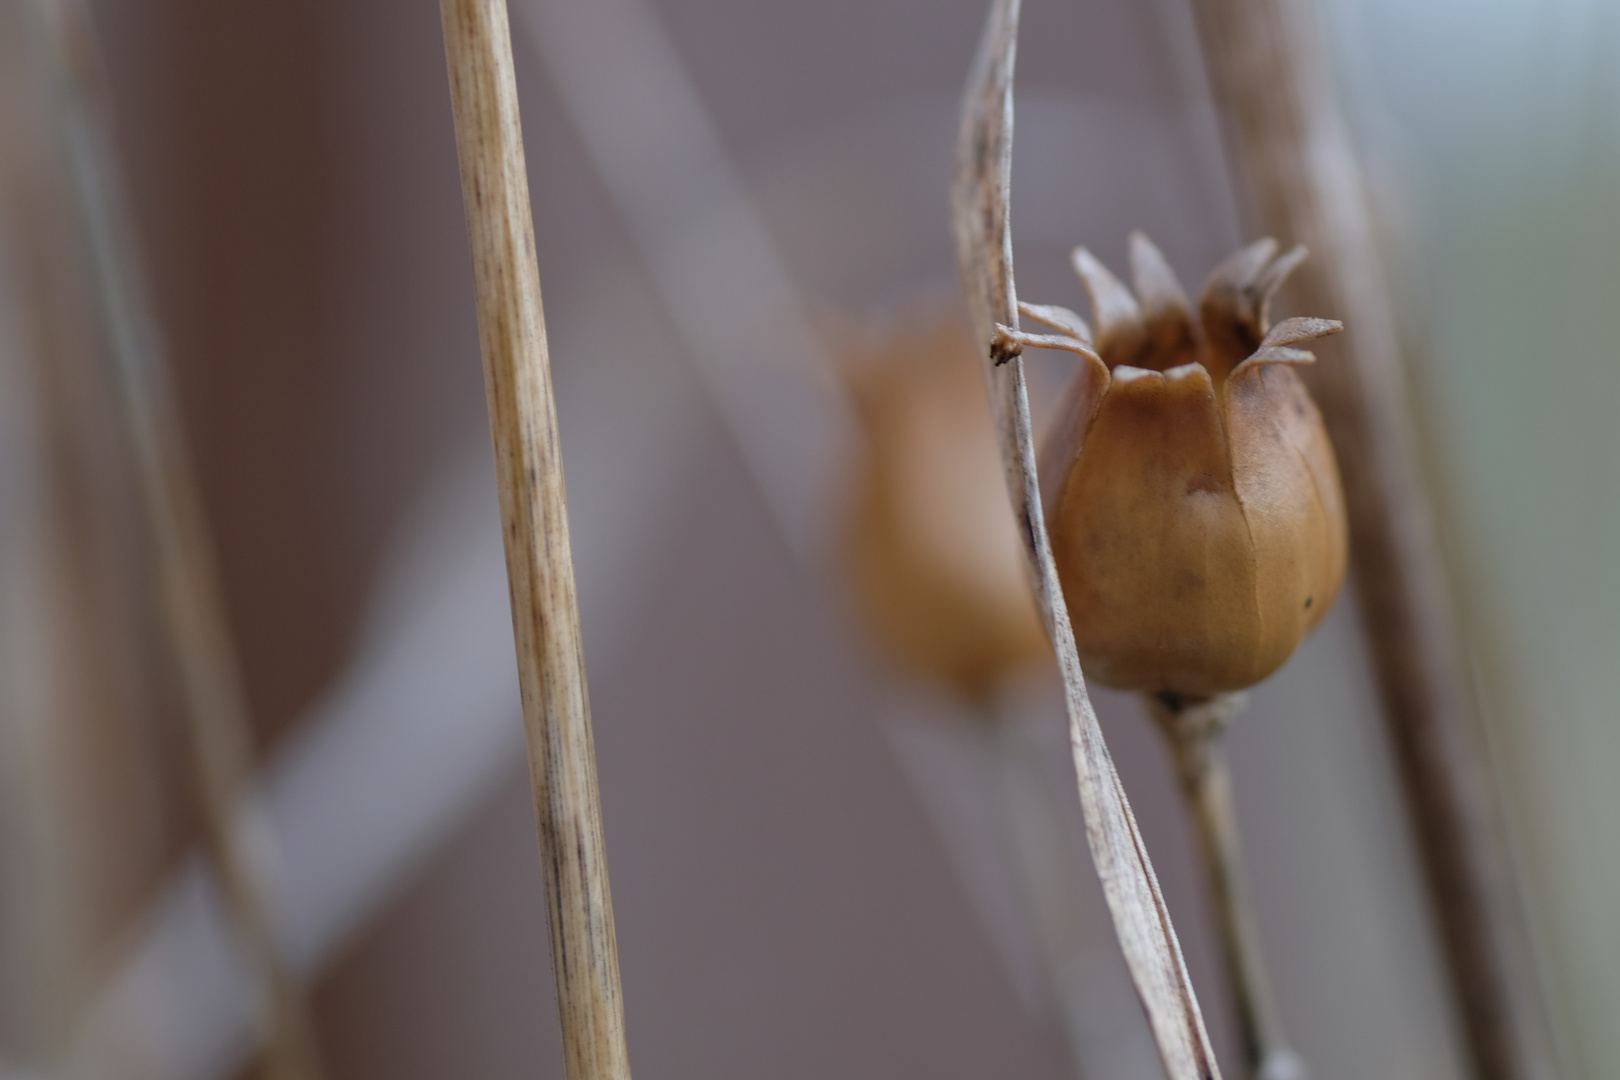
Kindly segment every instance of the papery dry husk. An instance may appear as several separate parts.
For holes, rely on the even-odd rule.
[[[1201,696],[1251,686],[1279,668],[1332,605],[1346,572],[1346,523],[1337,468],[1319,413],[1291,366],[1314,359],[1291,345],[1339,328],[1323,320],[1290,320],[1271,331],[1265,309],[1271,293],[1303,254],[1297,251],[1275,259],[1275,245],[1267,240],[1238,252],[1210,277],[1195,325],[1163,258],[1139,235],[1132,252],[1141,304],[1086,252],[1075,256],[1098,310],[1098,358],[1085,358],[1042,462],[1048,525],[1082,663],[1088,675],[1117,688]]]

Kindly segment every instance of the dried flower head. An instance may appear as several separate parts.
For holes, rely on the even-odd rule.
[[[1139,232],[1131,237],[1135,296],[1085,249],[1075,250],[1074,265],[1092,297],[1098,327],[1094,349],[1087,324],[1067,309],[1020,304],[1021,311],[1064,332],[1061,336],[1021,334],[1001,327],[1003,337],[1021,344],[1064,348],[1082,354],[1082,365],[1040,456],[1044,510],[1082,664],[1088,674],[1109,686],[1204,696],[1252,685],[1275,671],[1328,610],[1344,577],[1347,544],[1343,498],[1334,456],[1316,407],[1292,368],[1315,358],[1295,345],[1342,329],[1334,320],[1294,318],[1270,327],[1267,309],[1272,293],[1305,256],[1299,247],[1277,258],[1275,241],[1263,239],[1228,258],[1209,277],[1194,321],[1182,289],[1159,250]]]
[[[852,503],[845,549],[860,608],[880,645],[903,666],[973,699],[984,700],[1007,675],[1051,662],[1051,650],[1033,599],[986,408],[984,383],[977,350],[962,317],[954,312],[931,311],[857,345],[849,333],[839,334],[846,376],[865,438],[852,474]]]

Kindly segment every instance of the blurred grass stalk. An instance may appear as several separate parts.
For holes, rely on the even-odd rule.
[[[0,456],[0,930],[0,1059],[13,1066],[38,1066],[57,1058],[81,1012],[105,938],[123,927],[134,892],[142,888],[163,833],[162,740],[153,738],[153,688],[143,669],[153,625],[133,505],[119,497],[131,487],[116,409],[105,389],[93,321],[84,319],[90,288],[70,236],[70,215],[49,147],[53,140],[28,46],[33,42],[19,4],[0,4]]]
[[[444,40],[476,290],[478,322],[496,464],[530,772],[546,888],[548,926],[561,1027],[565,1072],[569,1080],[630,1080],[622,1001],[568,524],[566,501],[510,38],[506,0],[441,0]]]
[[[257,982],[257,1018],[266,1074],[276,1080],[315,1080],[321,1072],[308,1005],[283,956],[269,905],[268,853],[251,850],[248,833],[236,826],[235,811],[252,768],[252,728],[203,507],[187,453],[162,340],[146,289],[123,200],[121,172],[113,145],[104,78],[88,18],[78,0],[21,0],[23,18],[32,22],[31,44],[46,82],[66,157],[71,195],[91,268],[109,380],[122,407],[154,556],[153,574],[181,683],[188,763],[196,785],[206,849],[226,895],[236,941]]]
[[[71,436],[52,383],[67,371],[63,305],[47,303],[58,265],[50,260],[37,146],[41,142],[22,43],[23,28],[14,5],[0,5],[0,228],[5,246],[0,252],[0,860],[0,1072],[46,1061],[72,1021],[74,985],[89,963],[91,920],[84,908],[86,870],[106,855],[82,827],[87,786],[67,746],[77,719],[107,704],[103,692],[116,665],[90,633],[84,593],[93,579],[61,513],[63,501],[48,489],[55,450]],[[86,665],[90,679],[68,670],[70,659]]]
[[[1331,74],[1310,0],[1192,0],[1215,97],[1223,111],[1262,231],[1309,246],[1315,256],[1300,275],[1297,294],[1304,309],[1342,318],[1349,328],[1342,343],[1325,343],[1314,386],[1341,461],[1352,530],[1351,556],[1363,627],[1434,907],[1435,918],[1474,1072],[1482,1080],[1542,1080],[1553,1075],[1551,1048],[1482,739],[1482,730],[1436,533],[1433,504],[1422,481],[1420,447],[1398,347],[1394,314],[1374,245],[1376,231],[1349,133],[1334,96]]]

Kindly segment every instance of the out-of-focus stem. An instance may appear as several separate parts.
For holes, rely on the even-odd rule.
[[[1237,1012],[1247,1073],[1256,1080],[1304,1080],[1309,1075],[1302,1059],[1288,1046],[1264,956],[1243,864],[1230,775],[1220,741],[1225,728],[1243,707],[1243,697],[1229,694],[1195,700],[1163,694],[1145,696],[1149,709],[1167,739],[1197,837],[1209,897],[1216,917],[1230,997]]]
[[[1553,1074],[1549,1039],[1483,747],[1480,724],[1429,499],[1422,480],[1420,445],[1402,368],[1394,314],[1374,242],[1375,230],[1353,145],[1334,96],[1330,67],[1310,0],[1192,0],[1217,103],[1224,111],[1262,228],[1285,242],[1303,242],[1315,256],[1296,279],[1303,309],[1344,320],[1343,343],[1323,342],[1313,383],[1341,465],[1351,529],[1351,556],[1366,639],[1436,915],[1438,931],[1476,1074],[1483,1080],[1541,1080]]]
[[[121,171],[112,145],[98,54],[86,16],[76,0],[35,0],[40,45],[66,153],[72,192],[91,263],[115,390],[125,416],[155,558],[154,573],[180,676],[189,761],[197,787],[206,850],[219,878],[239,945],[258,985],[257,1013],[266,1074],[274,1080],[314,1080],[321,1074],[313,1027],[304,995],[281,953],[268,907],[269,884],[233,822],[251,766],[251,725],[209,533],[173,397],[167,359],[147,295],[122,196]]]

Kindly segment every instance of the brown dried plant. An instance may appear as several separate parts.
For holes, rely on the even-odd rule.
[[[1315,360],[1297,345],[1342,329],[1331,319],[1295,318],[1270,326],[1268,306],[1275,289],[1305,257],[1301,247],[1278,258],[1276,242],[1265,239],[1234,254],[1210,275],[1196,317],[1162,254],[1140,233],[1131,238],[1135,296],[1083,247],[1073,260],[1092,297],[1099,333],[1067,308],[1019,303],[1014,285],[1008,211],[1017,0],[997,0],[968,86],[953,189],[958,262],[981,340],[1010,488],[1029,551],[1033,580],[1063,672],[1087,833],[1120,941],[1170,1076],[1213,1075],[1216,1068],[1162,899],[1090,707],[1081,669],[1106,684],[1141,691],[1170,745],[1195,826],[1225,954],[1228,985],[1240,1022],[1247,1072],[1264,1080],[1298,1080],[1306,1068],[1284,1039],[1248,900],[1221,734],[1243,703],[1233,693],[1274,673],[1323,616],[1343,583],[1347,554],[1344,495],[1321,416],[1292,368]],[[1080,368],[1042,455],[1043,483],[1038,477],[1020,352],[1027,347],[1058,348],[1080,356]],[[1029,334],[1018,329],[1020,313],[1056,329],[1058,334]]]
[[[959,270],[988,379],[990,403],[1017,523],[1025,543],[1035,594],[1056,653],[1063,684],[1087,838],[1128,969],[1145,1008],[1153,1035],[1171,1080],[1203,1080],[1220,1074],[1166,907],[1143,842],[1090,703],[1041,507],[1025,375],[1018,345],[999,339],[997,325],[1018,329],[1018,305],[1014,286],[1008,210],[1012,136],[1012,88],[1019,0],[994,0],[967,83],[952,183],[953,225]]]
[[[1243,702],[1231,692],[1257,683],[1278,669],[1330,607],[1344,579],[1347,543],[1344,501],[1334,455],[1319,412],[1292,368],[1315,360],[1295,345],[1343,329],[1336,321],[1298,317],[1270,326],[1268,306],[1276,289],[1306,255],[1299,246],[1279,258],[1272,239],[1246,246],[1217,267],[1204,287],[1195,322],[1181,286],[1158,249],[1139,232],[1130,238],[1136,296],[1083,247],[1074,252],[1073,265],[1091,293],[1099,333],[1095,350],[1085,321],[1065,308],[1020,304],[1020,312],[1061,330],[1061,335],[1031,335],[1000,325],[993,348],[1052,347],[1078,353],[1082,362],[1042,456],[1044,504],[1063,592],[1072,607],[1078,653],[1087,674],[1108,685],[1145,692],[1150,712],[1166,736],[1197,835],[1249,1071],[1263,1080],[1294,1080],[1305,1075],[1304,1063],[1287,1045],[1248,898],[1230,779],[1219,740]]]
[[[1089,677],[1118,688],[1198,698],[1252,686],[1279,668],[1330,607],[1344,578],[1347,545],[1344,505],[1336,463],[1319,412],[1291,368],[1315,360],[1296,345],[1343,328],[1331,319],[1293,318],[1271,327],[1267,306],[1276,289],[1305,256],[1299,247],[1278,258],[1276,242],[1264,239],[1237,252],[1211,273],[1194,320],[1180,285],[1157,248],[1139,232],[1131,241],[1136,297],[1084,248],[1075,250],[1073,262],[1091,294],[1099,326],[1095,352],[1087,325],[1068,309],[1022,304],[1021,312],[1064,331],[1061,338],[998,327],[997,344],[1063,348],[1081,354],[1080,368],[1041,455],[1043,503],[1082,664]]]

